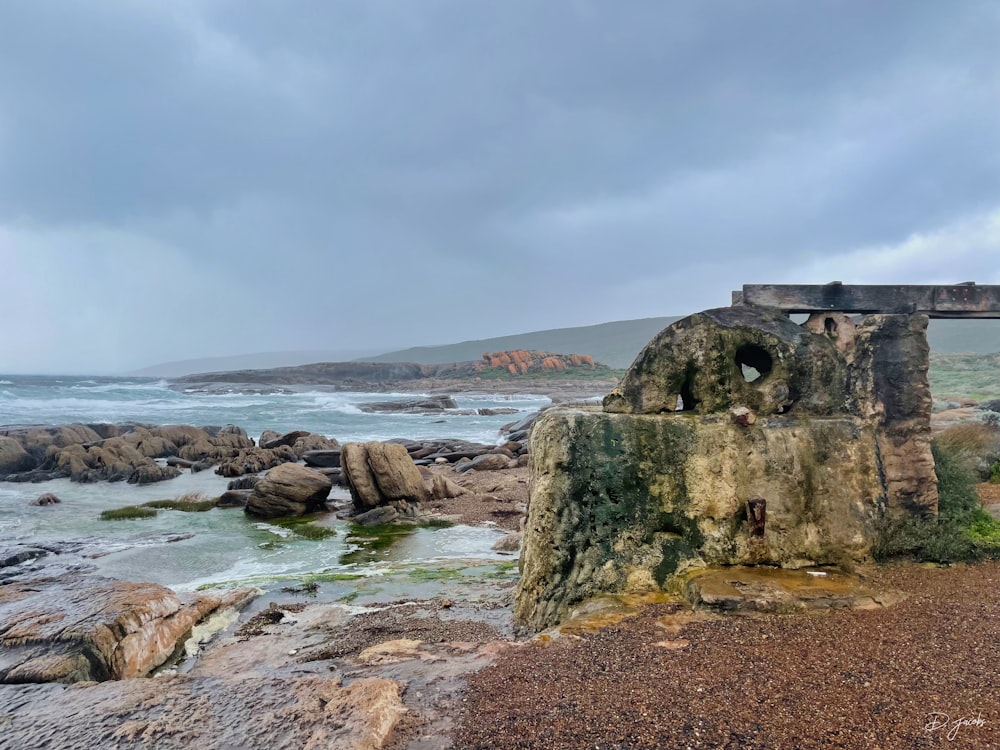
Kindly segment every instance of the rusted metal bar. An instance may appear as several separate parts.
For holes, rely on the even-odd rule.
[[[1000,318],[1000,285],[977,286],[972,283],[936,286],[908,285],[848,285],[835,282],[825,285],[743,285],[741,303],[778,309],[790,314],[824,312],[904,314],[921,313],[933,318]]]
[[[766,500],[763,498],[751,498],[746,501],[749,537],[764,537],[766,524]]]

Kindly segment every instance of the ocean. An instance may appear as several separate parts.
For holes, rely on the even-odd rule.
[[[401,565],[417,565],[441,560],[500,559],[490,548],[502,531],[481,527],[418,528],[390,545],[367,551],[345,521],[325,521],[335,533],[326,539],[307,539],[281,526],[247,517],[241,510],[215,509],[200,514],[163,510],[150,520],[102,521],[100,511],[196,492],[217,497],[229,481],[208,471],[142,487],[120,483],[78,484],[65,479],[33,484],[0,482],[0,546],[43,545],[73,552],[48,557],[68,566],[86,566],[114,579],[158,582],[180,591],[214,585],[260,585],[322,574],[379,575]],[[486,416],[452,413],[422,415],[363,412],[359,403],[414,398],[414,393],[360,393],[313,390],[269,394],[185,392],[171,389],[165,380],[138,378],[0,375],[0,425],[139,422],[152,424],[239,425],[255,440],[265,428],[281,432],[302,429],[336,438],[339,442],[446,437],[486,443],[500,442],[499,428],[550,403],[543,395],[455,394],[458,410],[515,409],[516,413]],[[62,502],[54,506],[34,507],[29,502],[45,491],[57,495]]]

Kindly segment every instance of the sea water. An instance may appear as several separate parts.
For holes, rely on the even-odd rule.
[[[489,548],[502,533],[497,529],[460,526],[437,529],[421,528],[370,555],[358,555],[357,530],[343,522],[328,523],[334,535],[320,540],[306,539],[284,527],[246,516],[240,509],[215,509],[200,513],[160,510],[154,519],[102,521],[100,511],[193,493],[218,496],[229,481],[207,471],[141,487],[122,483],[78,484],[65,479],[33,484],[0,482],[0,546],[16,544],[70,545],[78,558],[102,574],[118,579],[154,581],[183,591],[214,584],[241,584],[300,578],[314,573],[377,575],[400,564],[420,564],[434,560],[498,558]],[[529,395],[455,394],[458,410],[430,415],[366,413],[358,406],[367,402],[414,398],[412,393],[360,393],[314,390],[268,394],[187,392],[170,388],[165,380],[136,378],[0,375],[0,425],[139,422],[152,424],[239,425],[256,439],[265,428],[283,432],[301,428],[346,442],[408,438],[455,438],[492,444],[501,440],[499,428],[550,403],[547,397]],[[31,506],[30,501],[45,491],[55,494],[63,502],[52,506]],[[487,408],[515,409],[517,413],[488,416],[456,412]]]

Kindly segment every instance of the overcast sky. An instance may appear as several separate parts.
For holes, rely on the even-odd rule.
[[[689,0],[302,0],[0,0],[0,372],[116,372],[177,359],[299,349],[387,349],[642,317],[685,314],[722,305],[743,282],[1000,283],[1000,3],[957,0]]]

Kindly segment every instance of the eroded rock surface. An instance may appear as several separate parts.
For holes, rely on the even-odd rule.
[[[228,601],[232,603],[247,593],[222,596],[202,595],[183,599],[169,589],[154,583],[131,583],[86,576],[7,584],[0,590],[0,683],[15,683],[99,681],[144,676],[165,662],[174,652],[180,641],[196,623]]]

